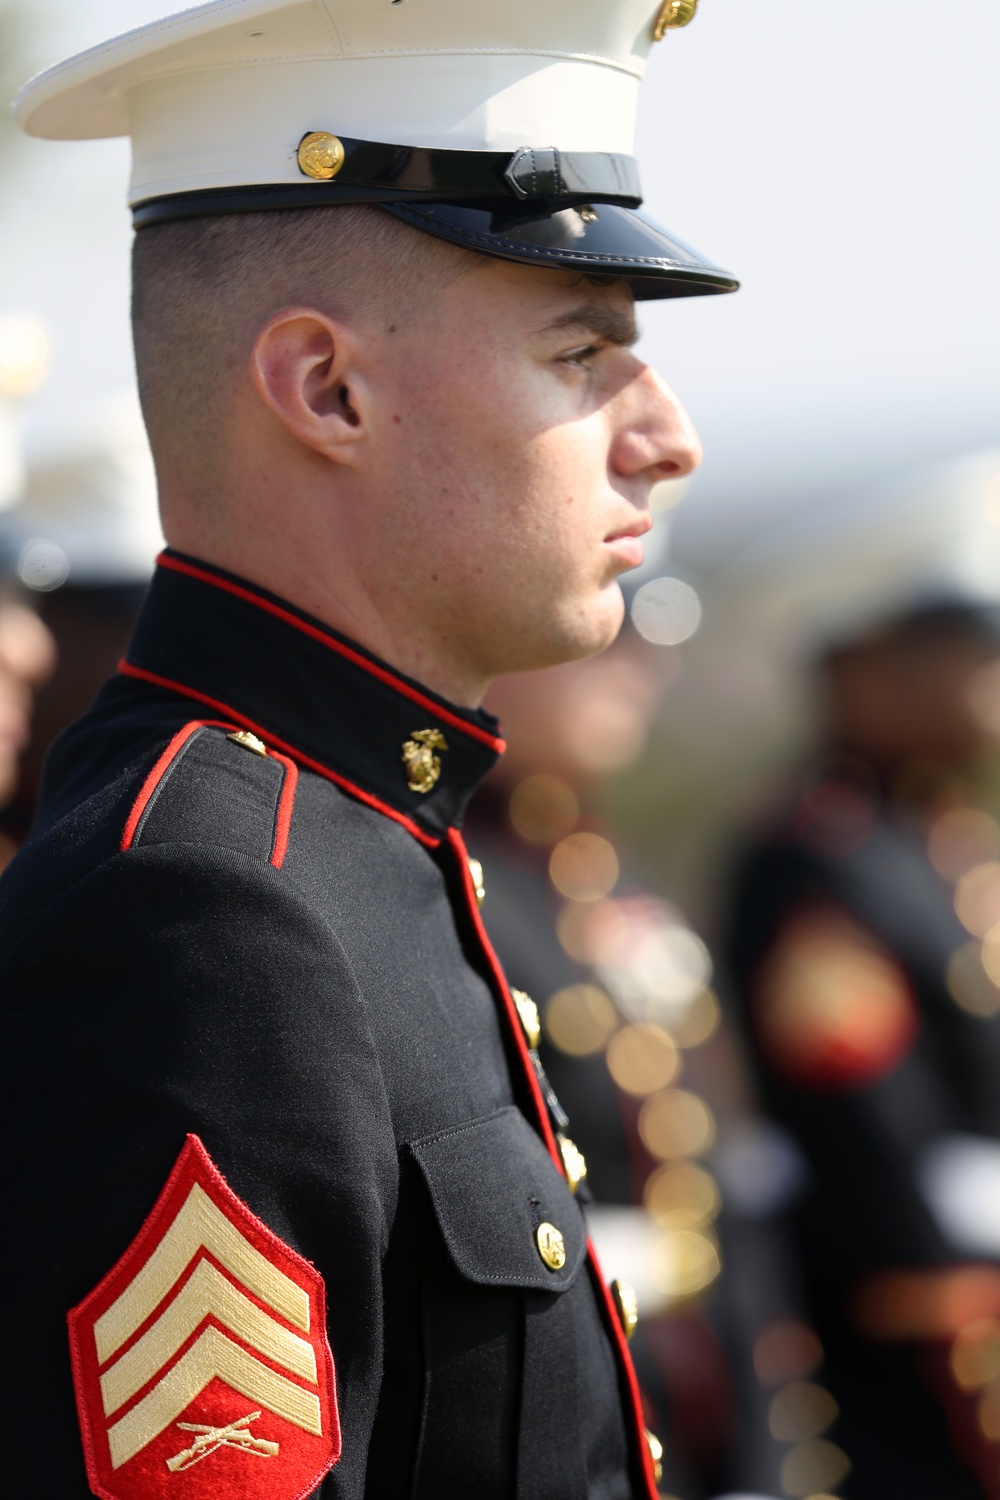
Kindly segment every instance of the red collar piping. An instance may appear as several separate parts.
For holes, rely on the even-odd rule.
[[[499,755],[506,750],[506,742],[450,710],[439,701],[429,698],[417,688],[325,631],[249,588],[163,551],[157,559],[157,566],[184,574],[229,593],[262,609],[335,652],[453,727],[486,745]]]

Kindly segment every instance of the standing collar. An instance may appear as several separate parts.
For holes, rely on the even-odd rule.
[[[400,674],[320,622],[270,593],[233,575],[169,549],[162,553],[121,672],[191,698],[257,733],[270,748],[279,749],[408,828],[420,841],[435,845],[449,828],[460,825],[468,800],[505,749],[496,719],[483,711],[464,711]]]

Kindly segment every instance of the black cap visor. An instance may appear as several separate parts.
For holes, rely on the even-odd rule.
[[[524,264],[555,267],[628,280],[637,299],[646,300],[736,291],[738,280],[665,230],[638,208],[605,199],[596,193],[587,201],[576,191],[569,202],[540,199],[519,202],[513,193],[503,197],[440,201],[430,186],[416,190],[394,186],[305,182],[301,183],[192,191],[143,201],[132,209],[137,230],[160,223],[200,217],[366,203],[376,205],[412,227],[470,250]],[[436,153],[451,157],[466,153]]]
[[[573,269],[584,274],[626,278],[638,301],[736,291],[740,284],[732,274],[719,268],[659,226],[642,211],[606,203],[556,209],[496,207],[469,204],[415,203],[382,203],[383,210],[418,229],[474,251],[525,264]]]

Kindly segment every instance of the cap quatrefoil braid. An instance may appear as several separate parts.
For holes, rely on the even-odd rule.
[[[133,171],[130,200],[137,229],[188,217],[371,202],[422,232],[500,259],[626,278],[640,299],[734,291],[738,282],[645,215],[633,143],[638,90],[651,46],[692,19],[697,0],[549,0],[543,7],[520,0],[499,7],[491,0],[213,0],[120,36],[46,71],[23,88],[15,106],[20,124],[30,134],[61,140],[132,135]]]

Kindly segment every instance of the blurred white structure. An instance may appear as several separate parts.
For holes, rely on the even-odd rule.
[[[714,580],[715,590],[728,593],[730,609],[739,601],[749,620],[787,632],[801,655],[892,615],[943,598],[960,598],[983,604],[1000,604],[1000,447],[972,453],[950,462],[907,472],[847,494],[836,504],[800,509],[765,528]]]
[[[23,500],[0,519],[0,536],[24,586],[44,592],[66,583],[87,586],[140,583],[150,575],[157,552],[164,545],[157,515],[155,476],[137,400],[131,391],[93,407],[78,409],[56,437],[50,435],[44,445],[29,451]]]
[[[3,312],[0,316],[0,512],[8,509],[22,499],[26,477],[23,449],[21,404],[41,388],[48,372],[50,352],[48,337],[43,325],[28,314]]]

